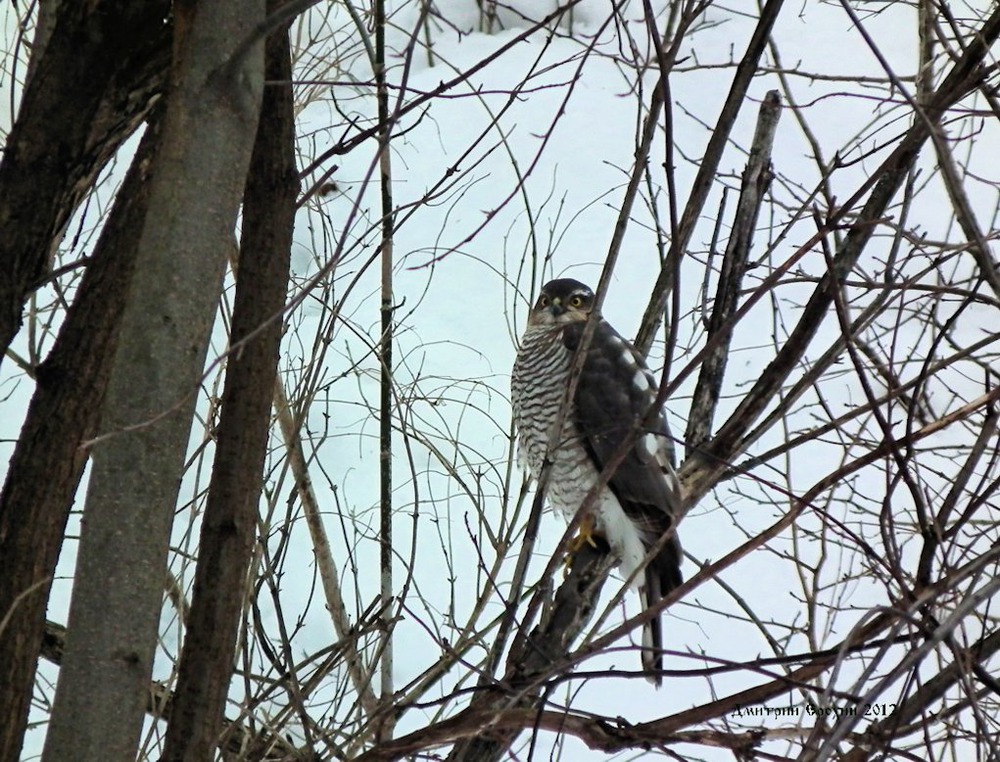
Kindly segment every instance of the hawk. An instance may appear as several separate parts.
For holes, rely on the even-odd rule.
[[[552,462],[547,494],[549,505],[572,520],[603,469],[628,439],[632,444],[588,514],[581,519],[580,539],[588,540],[591,534],[603,537],[620,560],[620,573],[630,579],[653,547],[660,546],[655,556],[633,579],[645,610],[682,583],[680,545],[675,535],[660,543],[680,514],[680,486],[672,464],[673,446],[662,409],[649,416],[659,386],[637,349],[600,316],[560,432],[555,430],[568,385],[574,356],[595,301],[593,290],[573,279],[557,279],[545,284],[531,311],[512,373],[512,409],[517,430],[520,455],[537,480],[548,452]],[[659,687],[662,677],[662,623],[657,616],[644,626],[642,662],[647,678]]]

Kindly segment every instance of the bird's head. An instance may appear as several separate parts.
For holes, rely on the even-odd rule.
[[[591,289],[578,281],[566,278],[551,281],[544,285],[529,317],[529,326],[560,326],[576,322],[586,321],[594,306],[595,298]]]

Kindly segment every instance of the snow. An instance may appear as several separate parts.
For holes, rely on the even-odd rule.
[[[389,78],[412,92],[427,92],[509,44],[511,49],[451,91],[401,119],[392,146],[393,199],[399,224],[395,235],[396,379],[399,410],[394,454],[396,583],[413,582],[396,634],[395,683],[404,686],[435,664],[472,615],[496,565],[500,589],[509,582],[527,509],[514,504],[523,480],[511,458],[508,372],[532,294],[549,277],[571,276],[596,287],[623,194],[643,113],[630,89],[634,82],[624,31],[645,47],[640,3],[625,4],[619,25],[607,24],[609,4],[590,0],[576,6],[571,37],[567,24],[519,39],[540,3],[518,0],[500,12],[496,31],[480,33],[476,3],[446,0],[436,6],[454,27],[433,23],[433,67],[420,52],[408,71],[398,58]],[[334,192],[313,199],[300,211],[294,254],[296,308],[285,340],[282,369],[291,396],[310,400],[303,436],[351,614],[357,618],[378,596],[378,365],[371,353],[380,333],[378,244],[380,211],[373,140],[335,160]],[[880,90],[851,78],[884,76],[881,68],[839,5],[808,0],[800,13],[784,13],[772,35],[786,67],[847,77],[836,81],[790,75],[797,102],[826,155],[817,158],[789,109],[782,117],[774,150],[776,204],[765,208],[753,257],[763,264],[747,276],[751,288],[813,235],[812,220],[797,221],[773,253],[764,251],[837,153],[848,163],[834,173],[820,205],[849,197],[886,155],[880,148],[908,126],[907,108],[877,104]],[[688,670],[772,653],[758,626],[738,610],[723,583],[748,600],[761,621],[792,621],[800,604],[782,556],[804,548],[803,532],[831,533],[817,511],[804,514],[797,534],[788,532],[707,582],[667,613],[667,670]],[[740,10],[713,6],[700,30],[685,42],[672,88],[678,205],[683,205],[754,19]],[[679,529],[686,552],[698,559],[717,560],[788,511],[790,498],[813,484],[817,464],[841,457],[840,441],[833,439],[759,473],[779,486],[746,478],[725,483],[690,514]],[[279,616],[291,631],[296,657],[318,651],[336,640],[316,582],[311,543],[276,437],[267,479],[273,522],[269,545],[284,570],[272,600],[261,596],[261,627],[276,638]],[[640,680],[594,679],[555,691],[552,701],[641,723],[747,686],[744,673],[713,676],[670,677],[660,692]],[[342,137],[346,115],[364,127],[375,117],[369,73],[349,27],[326,40],[342,56],[328,65],[335,84],[315,87],[299,114],[301,167]],[[676,373],[702,344],[701,279],[723,184],[737,189],[760,99],[780,82],[773,71],[755,78],[684,267]],[[624,335],[634,334],[659,267],[655,222],[646,198],[636,205],[603,312]],[[783,341],[797,314],[790,306],[779,326],[767,298],[738,326],[719,421],[725,418]],[[900,3],[862,17],[866,29],[912,93],[916,61],[915,11]],[[931,239],[953,238],[944,187],[935,181],[909,212]],[[536,582],[565,528],[560,517],[546,515],[527,578]],[[0,382],[5,411],[25,410],[32,385],[7,361]],[[541,733],[536,759],[559,743],[563,760],[608,759],[575,740]],[[1000,150],[996,125],[986,125],[968,146],[968,163],[978,167]],[[841,386],[827,385],[825,402],[841,413],[863,400],[854,379],[847,373]],[[401,51],[416,24],[418,5],[410,2],[394,12],[391,44]],[[968,191],[984,224],[994,224],[996,189],[970,179]],[[624,649],[587,660],[582,669],[638,669],[638,652]],[[175,546],[194,552],[199,503],[179,515]],[[696,374],[690,375],[668,406],[674,431],[681,432]],[[165,614],[164,650],[155,677],[169,677],[180,628]],[[211,461],[208,447],[185,480],[183,503],[204,489]],[[783,305],[802,304],[815,285],[805,277],[775,290]],[[890,242],[886,237],[867,252],[858,268],[880,278]],[[850,602],[861,609],[881,599],[879,582],[861,578]],[[332,6],[311,17],[316,37],[344,22],[345,11]],[[819,250],[807,253],[793,272],[813,278],[826,270]],[[875,472],[854,477],[858,495],[884,493]],[[55,586],[49,616],[62,621],[69,585]],[[900,356],[922,343],[916,327],[900,331]],[[428,717],[412,710],[401,721],[398,734],[419,728]],[[299,59],[297,72],[322,73],[323,55]],[[815,346],[824,349],[840,332],[831,316]],[[187,586],[194,567],[177,555],[172,569]],[[703,747],[677,747],[707,760],[732,757]],[[665,155],[660,136],[651,165],[660,183]],[[19,424],[6,417],[3,447],[10,452]],[[665,189],[654,199],[658,219],[670,219]],[[61,581],[72,576],[72,545],[59,565]],[[754,447],[759,454],[782,440],[777,429]],[[478,627],[503,610],[494,595]],[[830,621],[832,642],[846,634],[845,620]],[[621,622],[620,607],[612,607],[603,632]],[[642,77],[646,103],[655,82],[652,69]],[[837,519],[869,535],[856,518],[842,513]],[[979,382],[970,378],[958,392],[971,398]],[[624,611],[637,614],[635,595],[624,594]],[[491,536],[510,537],[513,546],[493,548]],[[40,730],[30,734],[27,750],[40,748]],[[869,420],[844,428],[862,437]],[[220,320],[214,349],[226,346]],[[663,364],[662,347],[655,347],[652,363]],[[806,406],[798,426],[813,425]],[[800,638],[788,650],[808,651]],[[203,436],[195,425],[193,449]]]

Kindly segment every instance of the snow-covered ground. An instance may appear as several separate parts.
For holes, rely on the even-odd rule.
[[[417,25],[420,3],[402,4],[392,16],[393,92],[407,102],[508,48],[462,83],[408,113],[397,123],[391,152],[393,203],[397,211],[394,278],[398,412],[395,458],[397,585],[412,582],[396,633],[395,682],[403,687],[433,666],[466,625],[483,590],[509,583],[527,507],[514,508],[523,477],[510,459],[509,371],[532,293],[549,277],[570,276],[597,285],[634,157],[636,136],[656,78],[655,63],[639,75],[635,65],[650,55],[641,2],[624,3],[613,21],[607,0],[584,0],[563,20],[522,38],[532,19],[553,8],[519,0],[501,10],[494,29],[483,32],[480,8],[471,0],[441,0],[426,31]],[[359,616],[378,595],[378,362],[371,353],[379,335],[379,187],[373,140],[304,178],[305,189],[334,163],[333,187],[301,208],[294,253],[296,307],[290,314],[281,367],[289,395],[309,408],[304,431],[312,474],[352,615]],[[684,265],[674,374],[683,369],[704,342],[702,287],[708,250],[725,186],[730,190],[721,232],[723,246],[760,101],[768,90],[783,88],[774,56],[779,55],[802,122],[785,108],[773,152],[775,179],[760,219],[746,286],[752,288],[816,232],[812,218],[789,222],[836,155],[845,164],[829,176],[829,199],[849,198],[886,156],[882,149],[909,126],[909,110],[897,93],[887,101],[884,69],[840,4],[806,0],[781,14],[761,73],[754,79]],[[802,534],[824,526],[817,513],[806,513],[797,533],[787,533],[690,594],[666,615],[667,670],[691,670],[775,654],[765,629],[791,654],[838,642],[858,618],[816,611],[818,643],[784,629],[803,620],[802,588],[785,554],[818,558],[821,546]],[[300,167],[375,117],[370,70],[342,5],[322,5],[295,31],[299,88]],[[735,70],[756,23],[756,2],[710,7],[684,42],[671,83],[676,203],[682,209]],[[842,455],[842,441],[830,438],[723,485],[688,515],[680,530],[686,552],[697,560],[716,560],[767,526]],[[280,613],[298,659],[336,640],[319,592],[310,540],[276,434],[267,479],[271,550],[282,571],[275,597],[261,596],[261,627],[274,638]],[[603,311],[624,335],[634,335],[660,267],[656,228],[670,228],[662,131],[654,142],[650,179],[635,207]],[[636,723],[667,715],[765,680],[743,670],[713,675],[670,676],[659,692],[641,680],[593,679],[554,693],[551,701]],[[774,355],[826,266],[820,249],[807,253],[771,299],[763,299],[737,327],[718,420],[722,422]],[[858,4],[878,10],[862,16],[864,29],[911,93],[917,66],[917,12],[907,4]],[[973,174],[965,189],[984,226],[995,227],[998,131],[987,119],[962,151]],[[961,241],[929,149],[922,162],[927,186],[913,201],[909,224],[930,239]],[[12,449],[32,385],[7,361],[1,378],[3,456]],[[838,415],[863,400],[853,375],[824,382],[825,413],[807,402],[791,430],[815,425],[821,415]],[[546,515],[528,579],[536,582],[565,528],[560,518]],[[567,760],[607,759],[574,740],[541,734],[536,760],[558,752]],[[48,615],[64,622],[76,546],[68,541]],[[859,578],[837,593],[860,612],[885,599],[880,583]],[[168,679],[177,653],[179,628],[168,605],[156,678]],[[620,649],[588,660],[581,669],[638,669],[638,652]],[[858,271],[882,278],[891,239],[884,233],[863,256]],[[197,501],[178,516],[175,545],[191,553],[197,540]],[[206,488],[211,446],[193,459],[181,503]],[[683,432],[695,371],[668,404],[675,434]],[[850,486],[860,497],[884,494],[883,473],[860,472]],[[497,554],[488,537],[510,532],[514,541],[491,584],[485,571]],[[842,505],[825,507],[865,537],[872,516]],[[834,546],[822,582],[833,584],[852,551]],[[923,345],[918,327],[897,326],[900,356]],[[432,716],[435,708],[404,714],[397,733],[416,730]],[[409,63],[401,54],[413,34],[433,41],[431,62],[421,45]],[[484,628],[503,608],[495,594],[473,625]],[[822,328],[813,360],[840,331],[831,317]],[[753,448],[761,453],[790,435],[778,425]],[[187,585],[194,567],[178,553],[171,570]],[[982,381],[954,379],[957,396],[973,398]],[[776,725],[772,718],[733,717],[732,728]],[[695,758],[730,759],[730,753],[680,746]],[[45,727],[31,732],[25,755],[37,754]],[[793,693],[773,705],[804,707],[802,696]],[[225,351],[225,325],[218,321],[215,353]],[[455,682],[446,680],[424,701],[448,694]],[[607,630],[621,619],[620,606],[597,628]],[[663,367],[662,342],[650,354],[653,367]],[[824,154],[817,157],[801,125],[806,124]],[[191,447],[201,445],[205,433],[196,421]],[[636,614],[635,596],[625,595],[624,610]],[[984,326],[962,326],[967,336],[978,336]],[[756,614],[756,622],[738,607],[738,597]]]

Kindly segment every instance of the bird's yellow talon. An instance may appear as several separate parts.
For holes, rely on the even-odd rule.
[[[582,518],[579,526],[577,535],[568,542],[564,565],[569,568],[576,553],[580,551],[585,545],[589,545],[594,549],[600,548],[594,538],[595,526],[595,518],[591,513]]]

